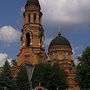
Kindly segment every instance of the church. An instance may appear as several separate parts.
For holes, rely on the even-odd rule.
[[[18,62],[17,60],[18,66],[26,65],[24,64],[27,63],[28,63],[33,65],[46,62],[47,61],[52,62],[56,62],[60,63],[63,67],[66,73],[68,79],[67,81],[68,89],[66,90],[80,90],[78,83],[74,80],[76,74],[73,72],[71,64],[72,64],[73,59],[73,55],[72,48],[69,41],[59,32],[57,36],[55,36],[48,47],[48,55],[46,54],[45,49],[45,39],[44,30],[42,24],[42,19],[43,13],[41,11],[41,7],[38,0],[27,0],[25,7],[25,10],[23,14],[24,18],[24,23],[23,27],[21,31],[22,32],[21,37],[21,47],[20,51],[18,55]]]

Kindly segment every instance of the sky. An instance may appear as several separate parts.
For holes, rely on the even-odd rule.
[[[70,42],[73,49],[74,56],[76,57],[81,55],[84,49],[88,46],[90,46],[90,4],[90,0],[52,0],[39,0],[41,6],[41,10],[43,13],[43,22],[42,24],[45,31],[46,43],[45,42],[46,52],[48,52],[47,50],[51,40],[57,36],[60,31],[62,35],[62,36],[66,37]],[[19,54],[20,50],[20,42],[21,30],[23,26],[23,15],[24,7],[26,3],[27,0],[0,0],[0,67],[5,61],[7,57],[8,60],[15,59],[16,59],[18,54]]]

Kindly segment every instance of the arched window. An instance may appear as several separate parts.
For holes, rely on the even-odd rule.
[[[28,33],[26,33],[26,47],[30,47],[30,34]]]
[[[30,15],[28,15],[28,21],[30,24]]]
[[[36,20],[36,15],[34,15],[34,23]]]
[[[28,64],[30,60],[30,56],[29,55],[25,55],[25,59],[27,64]]]
[[[65,51],[63,54],[63,59],[67,59],[68,55],[67,51],[66,53]]]
[[[57,60],[58,58],[58,54],[59,53],[55,52],[54,52],[53,56],[54,54],[54,59]]]

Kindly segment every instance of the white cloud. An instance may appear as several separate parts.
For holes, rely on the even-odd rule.
[[[13,60],[11,58],[9,59],[7,54],[5,53],[0,53],[0,67],[2,67],[7,59],[10,64],[11,64],[11,60]]]
[[[26,10],[25,9],[24,7],[21,7],[21,11],[22,13]]]
[[[75,55],[75,53],[80,51],[84,48],[81,46],[77,46],[73,48],[73,52]],[[81,56],[81,54],[77,55],[80,56]]]
[[[12,27],[10,26],[4,26],[0,28],[0,41],[2,42],[9,43],[13,43],[19,41],[20,37],[20,32]]]
[[[6,58],[9,56],[5,53],[0,53],[0,67],[3,65],[6,60]]]
[[[65,23],[78,23],[87,22],[89,20],[90,22],[90,7],[89,3],[90,5],[90,0],[52,0],[54,1],[50,0],[40,0],[41,5],[45,16],[45,20],[47,20],[51,22],[51,21]]]
[[[75,65],[78,65],[79,63],[78,57],[74,57],[74,61]]]

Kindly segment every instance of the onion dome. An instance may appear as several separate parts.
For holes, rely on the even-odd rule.
[[[49,49],[53,46],[59,45],[63,45],[68,46],[71,48],[71,46],[69,42],[66,38],[62,36],[60,32],[59,32],[58,36],[53,39],[50,44]]]
[[[40,9],[40,5],[38,0],[27,0],[26,6],[33,5],[35,5],[39,7]]]

